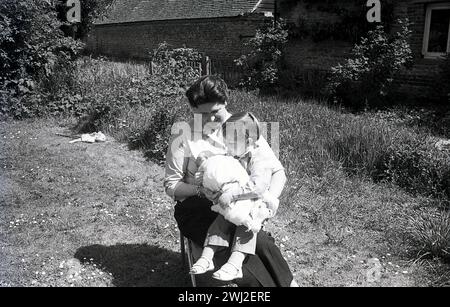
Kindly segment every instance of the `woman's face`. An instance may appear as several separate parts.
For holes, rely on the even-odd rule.
[[[200,105],[196,108],[192,107],[192,112],[195,114],[201,114],[202,116],[202,123],[203,125],[207,123],[212,122],[224,123],[227,119],[228,114],[229,114],[226,109],[226,107],[227,103],[216,103],[212,102],[214,103],[208,103]]]

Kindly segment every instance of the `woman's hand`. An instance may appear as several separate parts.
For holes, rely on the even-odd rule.
[[[194,176],[195,180],[195,185],[200,186],[204,185],[203,184],[203,178],[204,172],[196,172]]]
[[[267,191],[262,195],[262,199],[266,204],[268,209],[272,210],[273,214],[273,216],[275,215],[278,209],[279,205],[279,199],[273,195],[268,191]]]
[[[221,195],[221,193],[219,192],[214,192],[202,186],[201,185],[200,190],[201,194],[205,196],[208,199],[214,203],[216,203],[219,198]]]

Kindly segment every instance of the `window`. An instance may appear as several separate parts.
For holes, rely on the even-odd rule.
[[[436,58],[446,54],[446,53],[450,52],[450,3],[445,4],[433,4],[428,6],[426,14],[424,38],[423,49],[423,55],[427,58]]]

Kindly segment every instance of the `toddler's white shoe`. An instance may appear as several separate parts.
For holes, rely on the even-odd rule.
[[[222,281],[231,281],[235,279],[239,279],[243,277],[243,275],[242,268],[238,268],[233,264],[229,262],[227,262],[222,266],[220,270],[217,271],[211,276],[215,279]]]

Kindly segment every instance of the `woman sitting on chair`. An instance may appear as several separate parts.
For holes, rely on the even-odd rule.
[[[198,167],[190,144],[195,143],[197,150],[223,154],[226,150],[221,139],[221,125],[232,116],[226,109],[228,101],[228,89],[226,84],[222,79],[212,76],[204,76],[194,83],[186,93],[194,118],[189,124],[190,130],[189,136],[184,133],[173,135],[166,158],[166,165],[164,185],[167,194],[177,201],[175,208],[175,218],[182,234],[199,246],[203,248],[209,227],[217,218],[218,214],[210,209],[214,203],[208,199],[216,199],[221,195],[213,195],[209,190],[198,184]],[[247,255],[242,266],[243,278],[234,280],[239,286],[262,287],[282,287],[297,286],[289,267],[278,248],[274,243],[274,239],[262,230],[257,233],[255,255]],[[283,167],[271,150],[270,158],[278,167],[273,169],[269,190],[270,194],[276,198],[280,196],[286,182],[286,178]],[[257,145],[264,148],[265,153],[270,148],[265,139],[261,137]]]

